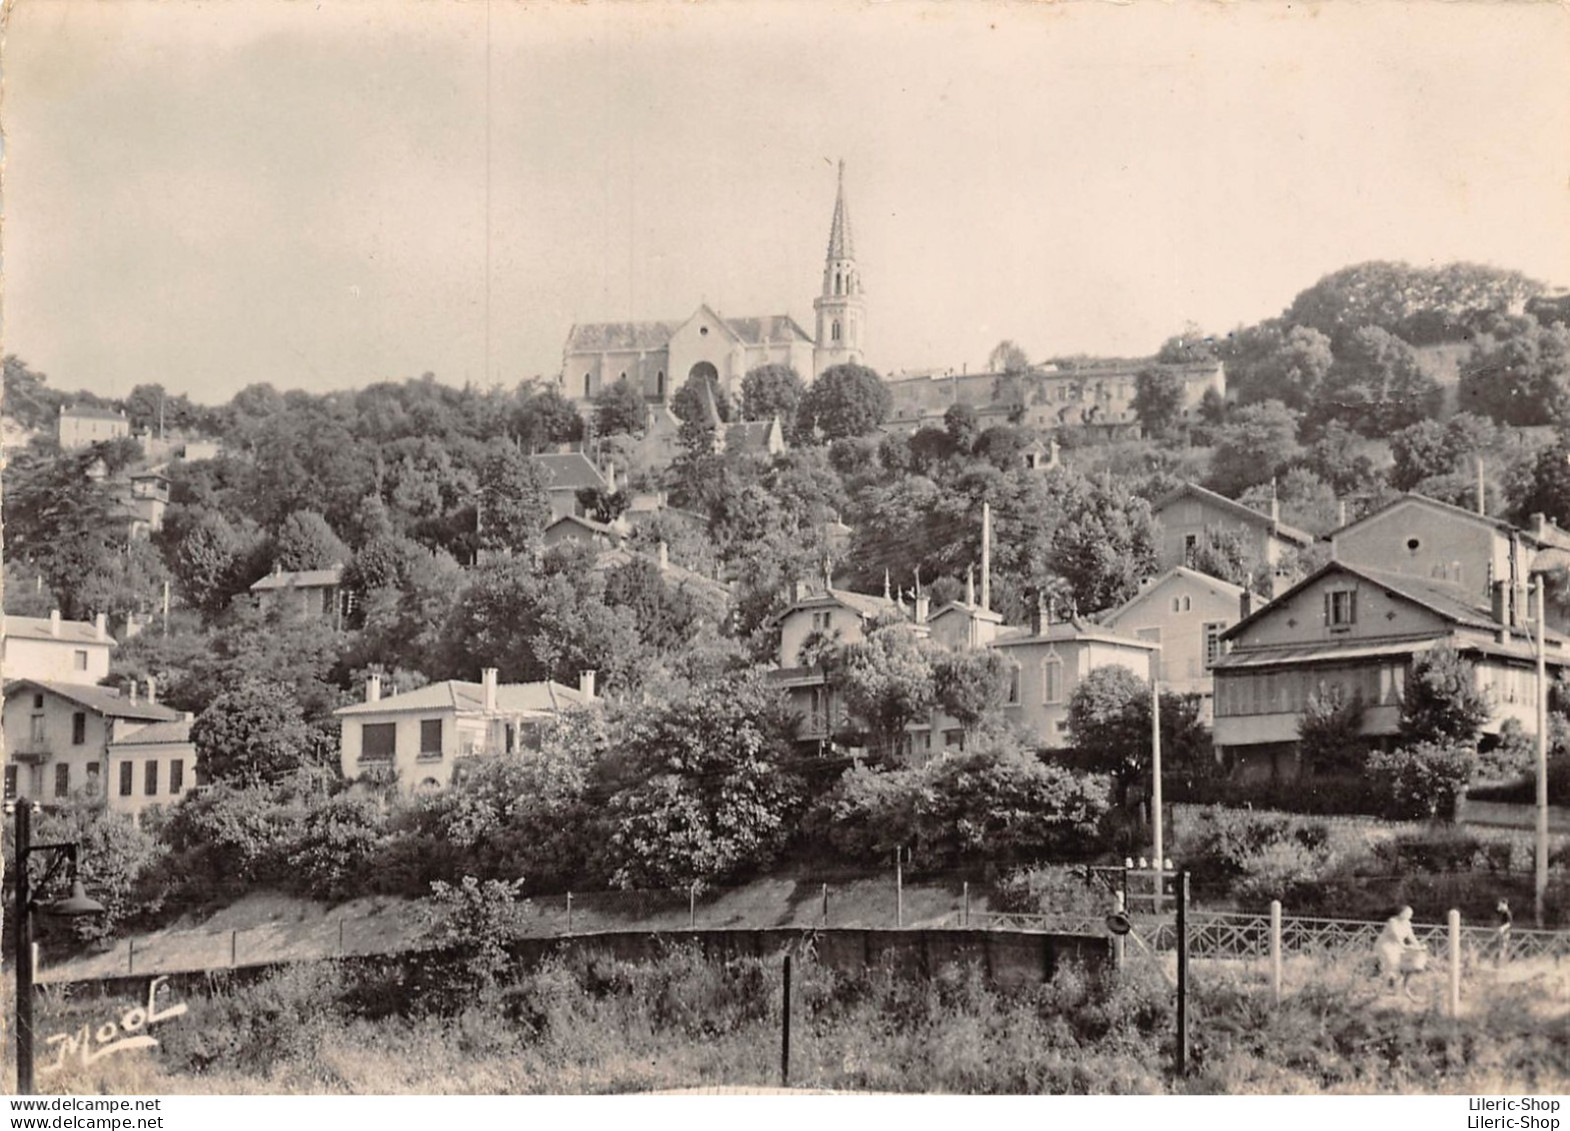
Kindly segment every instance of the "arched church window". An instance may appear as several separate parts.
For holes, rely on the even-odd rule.
[[[663,370],[657,372],[656,381],[656,397],[659,399],[664,399],[665,393],[665,375]]]
[[[833,320],[831,327],[831,340],[837,342],[841,340],[841,323],[837,320]]]
[[[584,391],[583,395],[586,400],[592,395],[591,388],[591,374],[586,373],[584,377]]]
[[[836,272],[835,277],[834,291],[835,295],[841,295],[843,292],[843,277],[841,273]]]

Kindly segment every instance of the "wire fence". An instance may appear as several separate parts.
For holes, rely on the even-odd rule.
[[[889,875],[818,881],[780,879],[741,887],[571,892],[530,897],[519,909],[518,932],[523,937],[552,937],[607,932],[780,928],[947,929],[1109,935],[1107,915],[1120,906],[1128,908],[1132,944],[1160,954],[1176,948],[1174,873],[1106,868],[1073,870],[1086,889],[1072,909],[1042,914],[1006,910],[992,905],[987,886],[971,873],[927,873],[910,880],[892,868]],[[99,953],[40,963],[39,981],[67,981],[215,970],[330,958],[393,954],[427,947],[430,908],[417,902],[387,902],[350,907],[334,917],[280,917],[263,924],[224,930],[174,930],[119,941]],[[1270,954],[1269,913],[1204,909],[1202,892],[1189,911],[1191,955],[1201,958],[1257,960]],[[1288,915],[1282,919],[1282,949],[1288,955],[1371,954],[1384,922]],[[1570,932],[1515,928],[1509,934],[1509,959],[1570,956]],[[1478,956],[1498,952],[1498,934],[1492,926],[1463,926],[1464,945]],[[1413,924],[1419,940],[1433,948],[1444,942],[1445,924]]]

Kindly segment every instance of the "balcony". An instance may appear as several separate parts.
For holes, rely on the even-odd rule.
[[[52,756],[52,746],[45,740],[28,740],[18,744],[9,752],[12,760],[20,764],[38,765],[50,760]]]

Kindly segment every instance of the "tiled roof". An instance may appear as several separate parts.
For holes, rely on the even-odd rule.
[[[566,352],[662,350],[667,347],[671,336],[680,324],[668,322],[628,322],[576,324],[570,329]]]
[[[744,421],[727,425],[725,435],[727,450],[766,450],[776,421],[772,419],[767,421]]]
[[[1109,643],[1141,650],[1156,651],[1160,648],[1154,643],[1122,635],[1110,629],[1100,627],[1078,617],[1070,621],[1050,624],[1040,634],[1027,627],[1001,629],[993,641],[994,647],[1009,647],[1026,644],[1089,641]]]
[[[792,340],[811,344],[813,340],[801,326],[788,314],[755,317],[724,318],[726,325],[744,342],[751,345],[770,343],[779,344]]]
[[[1121,618],[1131,609],[1150,599],[1173,578],[1187,579],[1212,588],[1235,601],[1239,601],[1244,591],[1242,587],[1185,566],[1176,566],[1153,580],[1130,599],[1115,609],[1098,615],[1097,620],[1108,625]]]
[[[68,407],[61,410],[61,416],[79,419],[101,419],[126,421],[124,414],[116,410],[94,406],[81,405]]]
[[[7,614],[3,620],[3,635],[7,638],[38,640],[49,640],[75,644],[85,643],[108,647],[114,646],[115,642],[112,638],[99,639],[95,624],[71,620],[62,620],[58,637],[50,633],[50,619],[11,615]]]
[[[582,527],[595,533],[614,537],[617,533],[616,529],[610,525],[580,516],[574,515],[566,515],[550,523],[545,529],[546,533],[559,526],[566,525]]]
[[[595,488],[603,489],[606,485],[605,479],[597,467],[581,452],[549,453],[530,456],[530,462],[540,473],[548,490]]]
[[[30,679],[20,679],[6,686],[7,697],[19,688],[29,686],[51,693],[106,717],[115,718],[140,719],[155,722],[173,721],[180,718],[179,713],[159,704],[150,704],[143,698],[134,702],[114,689],[96,686]]]
[[[280,571],[268,575],[249,586],[252,592],[279,590],[290,588],[315,588],[336,586],[341,583],[343,567],[339,565],[326,569],[299,571]]]
[[[731,590],[724,583],[669,561],[662,575],[670,583],[679,585],[683,584],[712,591],[716,595],[728,597]],[[596,556],[595,571],[606,571],[624,566],[635,560],[641,559],[657,565],[657,560],[649,555],[636,553],[625,548],[615,548],[602,551]]]
[[[189,743],[192,722],[183,718],[172,721],[152,723],[136,730],[110,744],[111,747]]]
[[[1570,533],[1552,524],[1546,524],[1541,532],[1531,527],[1516,527],[1507,521],[1496,517],[1480,514],[1473,510],[1412,492],[1408,492],[1358,519],[1332,532],[1333,537],[1362,526],[1397,508],[1415,504],[1507,534],[1516,533],[1525,541],[1539,546],[1570,549]]]
[[[1221,509],[1250,524],[1267,528],[1274,534],[1287,540],[1306,546],[1315,542],[1315,537],[1307,532],[1272,519],[1269,515],[1195,484],[1186,484],[1155,503],[1152,508],[1158,519],[1161,512],[1180,499],[1186,497],[1191,497]]]
[[[371,715],[386,712],[449,710],[468,713],[483,713],[483,687],[479,683],[450,680],[431,684],[411,692],[387,697],[373,703],[361,703],[338,709],[334,715]],[[499,713],[541,712],[585,704],[585,697],[576,689],[551,681],[541,681],[524,684],[499,684],[497,688],[497,709]]]

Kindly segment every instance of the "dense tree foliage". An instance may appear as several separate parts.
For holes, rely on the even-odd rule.
[[[891,396],[876,371],[861,365],[846,363],[830,367],[824,371],[802,396],[798,412],[797,435],[803,439],[817,434],[828,440],[867,435],[884,422],[891,408]]]

